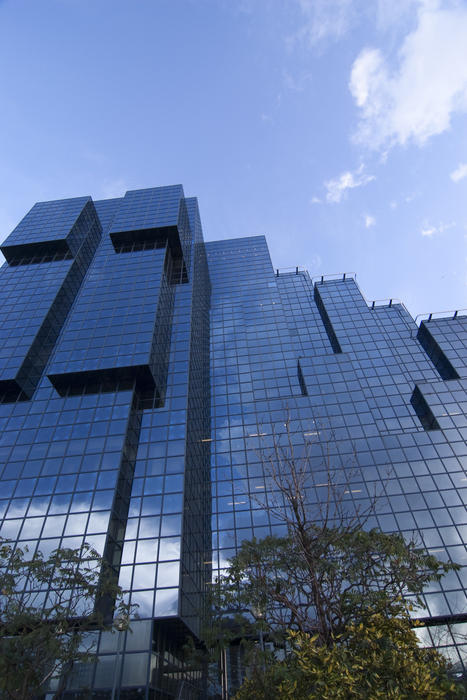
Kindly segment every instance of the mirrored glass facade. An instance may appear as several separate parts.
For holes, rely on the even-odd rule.
[[[314,486],[309,495],[311,505],[325,498],[326,463],[345,476],[345,499],[365,507],[376,493],[381,494],[369,525],[414,535],[436,556],[466,564],[467,514],[467,317],[460,314],[416,324],[401,303],[377,304],[365,301],[353,276],[311,278],[305,270],[273,270],[264,236],[204,243],[196,198],[185,198],[181,185],[128,192],[121,198],[94,202],[88,197],[36,204],[0,248],[7,259],[0,271],[1,324],[0,329],[0,536],[46,553],[59,546],[77,547],[88,541],[110,562],[139,613],[130,633],[96,635],[96,662],[75,669],[68,680],[69,697],[203,698],[206,694],[200,673],[185,667],[182,651],[187,635],[199,636],[206,588],[243,539],[281,533],[282,525],[270,515],[275,491],[263,455],[290,426],[294,451],[309,451]],[[465,659],[467,625],[466,582],[462,571],[452,573],[426,593],[428,626],[420,633],[423,643],[439,643],[460,670]]]

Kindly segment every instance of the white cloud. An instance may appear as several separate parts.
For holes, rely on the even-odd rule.
[[[404,22],[408,21],[419,4],[419,0],[377,0],[376,7],[376,21],[377,27],[381,30],[389,30],[400,25]]]
[[[371,2],[367,0],[285,0],[285,5],[291,17],[298,16],[298,28],[287,39],[288,45],[304,44],[313,48],[330,40],[340,40],[352,30],[368,22],[375,25],[380,32],[390,32],[412,23],[420,4],[431,0],[378,0]],[[263,4],[268,2],[268,6],[272,12],[277,13],[278,0],[263,0]],[[251,12],[256,8],[257,0],[242,0],[248,2]]]
[[[450,178],[456,183],[467,176],[467,163],[460,163],[456,169],[450,174]]]
[[[371,215],[367,214],[364,216],[365,226],[367,228],[369,228],[375,225],[376,223],[376,218]]]
[[[378,49],[370,49],[366,48],[359,54],[352,67],[350,82],[350,90],[358,107],[364,107],[370,97],[370,90],[372,90],[372,86],[378,79],[379,74],[385,70],[384,64],[384,60],[381,53]]]
[[[322,201],[319,197],[315,196],[313,196],[311,200],[311,203],[314,204],[318,204],[322,202]]]
[[[392,67],[378,48],[364,48],[352,65],[349,87],[360,113],[360,119],[355,139],[359,142],[376,149],[412,143],[422,145],[431,137],[448,129],[454,112],[467,112],[467,7],[455,2],[443,10],[435,0],[420,0],[417,27],[407,35],[399,51],[397,68]]]
[[[374,175],[369,175],[364,173],[364,166],[363,164],[354,172],[348,171],[343,173],[336,178],[325,182],[324,184],[327,191],[326,197],[327,203],[339,203],[347,190],[365,185],[376,178]]]
[[[421,231],[421,235],[425,237],[431,237],[435,235],[440,234],[447,230],[454,227],[456,224],[456,222],[445,223],[441,222],[438,226],[433,226],[426,224],[422,227]]]
[[[294,36],[290,37],[290,42],[303,41],[311,45],[315,45],[325,39],[330,38],[339,39],[347,33],[353,20],[358,18],[358,12],[354,0],[296,0],[301,13],[300,27]]]

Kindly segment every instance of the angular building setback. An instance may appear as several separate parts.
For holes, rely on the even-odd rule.
[[[283,432],[287,421],[296,451],[309,450],[314,487],[309,491],[310,504],[326,498],[327,467],[343,473],[349,486],[343,495],[358,506],[368,504],[374,493],[380,494],[370,525],[419,537],[426,548],[438,557],[466,564],[467,514],[467,316],[423,320],[419,328],[400,302],[367,303],[351,275],[311,278],[305,270],[274,271],[264,236],[204,243],[196,198],[185,198],[181,185],[128,192],[121,198],[94,202],[87,197],[36,204],[1,246],[6,261],[0,272],[1,315],[0,320],[0,537],[46,553],[60,546],[77,547],[88,541],[118,570],[120,584],[140,608],[131,633],[96,633],[97,662],[78,667],[70,674],[68,697],[172,698],[205,698],[202,679],[184,667],[181,649],[188,635],[198,638],[206,588],[243,539],[281,533],[282,526],[268,512],[275,495],[262,454]],[[465,570],[452,573],[426,593],[427,624],[421,635],[424,644],[439,643],[460,670],[466,659],[467,611]],[[235,652],[231,651],[229,673],[235,684]]]

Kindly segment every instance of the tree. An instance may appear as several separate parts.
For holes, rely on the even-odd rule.
[[[421,548],[415,539],[405,539],[401,534],[388,534],[368,525],[378,506],[379,494],[372,494],[360,508],[349,496],[354,490],[353,481],[362,480],[354,467],[333,468],[325,449],[321,469],[317,469],[310,444],[297,450],[288,418],[281,435],[274,435],[270,449],[261,451],[261,458],[269,477],[268,491],[276,495],[268,503],[270,511],[286,532],[284,536],[243,542],[228,569],[213,586],[213,622],[209,644],[213,649],[240,639],[249,652],[247,666],[253,679],[262,679],[264,694],[259,697],[275,696],[285,669],[289,678],[294,668],[298,689],[303,667],[300,654],[307,650],[307,659],[322,666],[325,659],[353,678],[357,688],[360,682],[349,664],[353,653],[364,659],[366,645],[373,655],[375,693],[386,682],[381,674],[391,658],[394,666],[388,666],[388,674],[395,673],[404,648],[423,664],[433,661],[419,683],[442,676],[448,682],[440,655],[419,648],[409,623],[413,610],[423,606],[423,591],[428,584],[439,580],[457,565],[440,561]],[[284,650],[286,660],[278,664],[276,653],[268,654],[262,642],[265,638]],[[321,692],[300,697],[329,697]],[[405,671],[401,670],[397,682],[404,683]],[[372,693],[355,697],[381,697]],[[382,643],[385,638],[393,657]],[[306,684],[313,675],[308,668]],[[252,680],[245,685],[252,690]],[[405,697],[426,697],[412,694]]]
[[[410,620],[404,606],[396,603],[388,608],[385,613],[369,611],[365,623],[350,622],[340,638],[330,645],[320,645],[317,635],[313,636],[299,632],[290,632],[288,636],[289,651],[284,660],[270,665],[264,673],[255,672],[243,683],[234,700],[257,700],[272,697],[282,700],[346,700],[350,698],[365,700],[398,700],[402,698],[432,700],[462,698],[462,691],[447,677],[447,664],[445,658],[434,649],[420,648]]]
[[[112,629],[115,621],[128,620],[130,611],[123,598],[112,571],[93,548],[87,544],[78,549],[57,549],[45,558],[40,551],[30,557],[27,549],[16,548],[2,540],[0,549],[0,697],[15,700],[25,700],[44,693],[52,678],[63,678],[55,695],[57,698],[63,689],[67,674],[73,663],[90,660],[93,644],[89,631],[101,629]]]
[[[458,697],[447,675],[448,664],[436,650],[419,648],[411,617],[412,611],[423,604],[422,594],[426,585],[456,566],[439,561],[399,535],[359,529],[323,528],[310,523],[307,529],[307,540],[297,543],[292,534],[282,538],[272,537],[244,542],[215,591],[214,622],[211,633],[211,648],[241,640],[245,655],[245,669],[249,677],[241,687],[236,700],[271,697],[300,699],[305,698],[443,698]],[[262,640],[273,643],[268,651]]]
[[[243,542],[236,556],[231,560],[229,569],[219,581],[216,604],[219,613],[225,609],[238,616],[250,612],[255,619],[251,623],[251,636],[254,628],[262,627],[263,632],[277,637],[287,630],[296,630],[316,636],[318,644],[326,645],[333,642],[352,623],[364,623],[367,617],[378,613],[385,614],[404,596],[411,596],[412,606],[423,606],[422,592],[430,582],[438,580],[456,565],[442,562],[418,547],[415,541],[406,541],[401,535],[383,533],[376,529],[365,531],[356,525],[351,528],[325,527],[309,523],[298,540],[292,533],[285,537],[271,537]]]

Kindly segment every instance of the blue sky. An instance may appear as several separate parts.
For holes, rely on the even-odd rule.
[[[90,194],[95,199],[124,195],[125,190],[182,182],[187,196],[198,196],[206,240],[266,233],[275,267],[305,266],[312,275],[354,271],[367,299],[401,298],[412,314],[467,308],[467,2],[444,0],[39,0],[0,0],[0,234],[3,239],[35,201]]]

